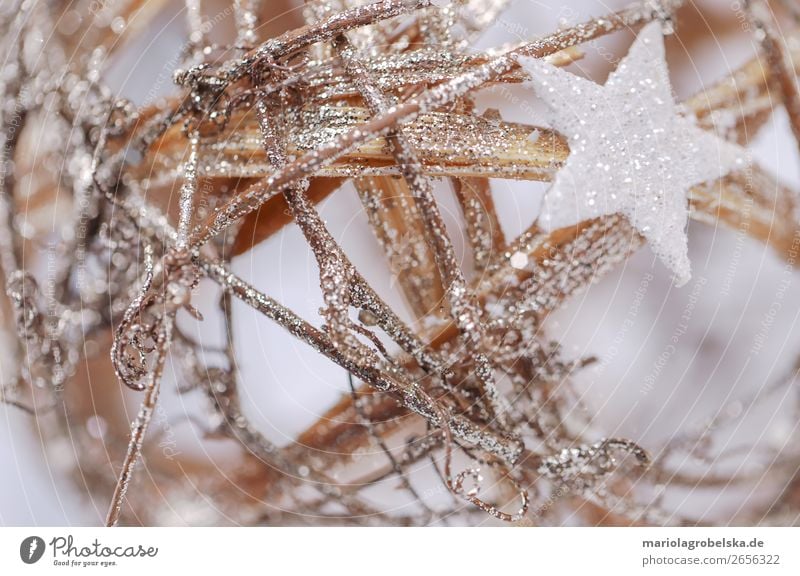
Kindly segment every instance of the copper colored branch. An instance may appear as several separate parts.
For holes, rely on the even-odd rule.
[[[769,66],[772,82],[777,88],[782,97],[799,150],[800,150],[800,93],[796,71],[797,66],[793,61],[793,53],[784,47],[785,41],[778,32],[770,6],[766,0],[746,0],[753,21],[757,29],[757,36],[760,41]]]
[[[515,58],[520,55],[540,58],[579,43],[586,42],[613,31],[646,23],[657,17],[656,13],[637,5],[600,20],[595,20],[561,31],[542,39],[524,45],[495,58],[474,70],[458,76],[443,84],[428,90],[414,100],[397,105],[363,125],[304,155],[273,174],[268,180],[269,190],[280,190],[292,185],[309,173],[329,164],[363,142],[385,135],[396,128],[399,124],[412,121],[422,113],[438,109],[518,66]],[[218,234],[231,225],[232,219],[242,217],[258,208],[263,202],[262,195],[243,194],[230,201],[217,215],[212,225],[195,233],[192,239],[192,245],[202,244]]]

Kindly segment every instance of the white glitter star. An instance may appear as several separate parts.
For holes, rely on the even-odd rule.
[[[534,58],[520,57],[519,62],[530,76],[530,84],[551,110],[553,126],[568,139],[571,154],[544,198],[540,222],[548,230],[572,225],[583,220],[616,213],[622,213],[648,241],[653,251],[675,275],[677,284],[685,284],[691,276],[686,229],[688,215],[687,194],[692,185],[721,178],[737,165],[744,165],[745,151],[696,126],[694,117],[683,117],[672,96],[660,23],[651,23],[642,30],[626,56],[602,86]]]

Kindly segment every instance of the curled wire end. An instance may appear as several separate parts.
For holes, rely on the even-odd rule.
[[[607,451],[611,449],[615,449],[632,455],[640,466],[646,467],[650,465],[652,461],[648,453],[637,444],[629,440],[616,438],[610,438],[601,442],[600,445]]]
[[[633,457],[636,466],[647,468],[652,461],[646,451],[632,441],[618,438],[607,438],[590,445],[582,445],[565,448],[556,454],[545,459],[539,468],[539,472],[548,478],[556,480],[573,490],[586,491],[592,491],[596,489],[599,482],[604,478],[618,470],[622,459],[616,456],[618,452]]]
[[[144,391],[147,386],[141,381],[148,375],[147,357],[154,349],[150,343],[152,327],[132,323],[132,318],[130,322],[123,321],[116,331],[111,350],[111,359],[116,375],[120,381],[133,390],[138,391]]]
[[[153,248],[151,244],[145,244],[144,251],[144,260],[145,272],[142,284],[137,295],[125,311],[121,322],[115,331],[110,353],[113,368],[118,379],[129,388],[136,391],[144,391],[146,386],[141,380],[148,374],[147,365],[147,356],[153,349],[155,331],[153,326],[142,324],[141,319],[145,310],[151,301],[150,289],[152,285],[154,273]]]
[[[115,333],[111,349],[111,359],[117,378],[134,391],[144,391],[148,386],[145,380],[152,376],[153,357],[164,352],[161,342],[166,318],[181,309],[185,309],[198,320],[202,319],[200,312],[191,306],[191,288],[196,280],[190,255],[187,250],[174,250],[165,255],[162,261],[163,275],[162,289],[153,289],[155,270],[152,245],[145,244],[145,275],[136,297],[127,308]]]
[[[518,511],[513,514],[509,514],[500,510],[494,505],[488,503],[478,497],[480,490],[480,486],[483,480],[479,468],[469,468],[458,473],[452,484],[451,490],[456,494],[485,512],[503,521],[510,522],[516,522],[522,519],[525,515],[529,507],[529,499],[528,494],[510,474],[505,474],[505,479],[510,482],[520,498],[521,505]],[[474,486],[466,492],[463,485],[467,477],[473,478]]]

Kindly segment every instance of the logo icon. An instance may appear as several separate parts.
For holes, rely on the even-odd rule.
[[[20,556],[23,562],[27,564],[33,564],[40,560],[45,551],[45,542],[41,537],[35,536],[29,536],[23,540],[20,546]]]

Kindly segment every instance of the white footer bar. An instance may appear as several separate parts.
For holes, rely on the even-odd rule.
[[[47,574],[97,574],[141,576],[150,570],[157,574],[208,574],[313,574],[357,576],[429,576],[437,572],[499,576],[511,570],[516,574],[669,574],[800,574],[800,528],[675,528],[434,528],[428,529],[386,528],[368,529],[346,528],[0,528],[0,575]]]

